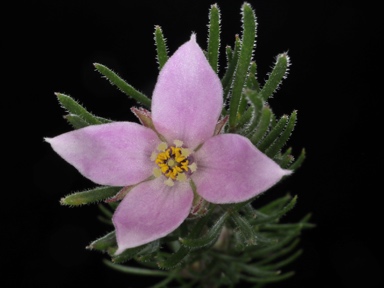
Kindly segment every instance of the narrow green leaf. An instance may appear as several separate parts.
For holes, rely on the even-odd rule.
[[[300,229],[292,231],[289,233],[287,233],[285,237],[275,244],[272,244],[256,250],[252,247],[246,248],[246,249],[245,253],[249,253],[250,255],[248,256],[255,258],[268,257],[273,253],[276,251],[280,251],[281,249],[282,248],[289,244],[295,238],[300,234]]]
[[[302,255],[303,251],[302,249],[301,249],[297,251],[289,257],[281,261],[280,262],[265,266],[262,268],[269,269],[278,269],[283,267],[286,266],[291,263],[295,260],[300,256]]]
[[[238,214],[237,212],[234,212],[230,214],[232,220],[240,230],[240,232],[245,241],[246,245],[255,245],[257,242],[257,237],[254,229],[250,223],[243,217]]]
[[[287,205],[277,212],[265,218],[261,219],[256,218],[255,220],[251,222],[253,226],[254,225],[258,225],[272,222],[272,221],[280,219],[283,216],[292,209],[295,205],[297,201],[297,195],[292,198],[292,199]]]
[[[94,115],[89,112],[75,100],[71,97],[67,95],[60,93],[55,93],[55,94],[59,101],[62,107],[67,110],[69,114],[73,114],[78,116],[91,125],[103,124],[102,123],[95,115]]]
[[[283,115],[279,120],[273,129],[269,132],[265,138],[261,140],[257,146],[258,147],[260,151],[264,152],[281,134],[286,126],[288,121],[288,117],[287,115]]]
[[[226,55],[226,60],[227,66],[232,60],[233,56],[233,52],[232,48],[228,45],[225,47]]]
[[[257,210],[265,214],[269,214],[274,212],[277,210],[279,210],[285,205],[292,199],[292,195],[288,194],[275,200],[265,205]]]
[[[179,250],[174,253],[169,257],[166,260],[160,261],[158,263],[159,268],[168,270],[171,269],[172,269],[181,264],[181,263],[186,257],[189,254],[190,250],[191,249],[184,246],[180,246]]]
[[[167,285],[172,281],[174,280],[175,276],[175,274],[171,272],[168,276],[168,277],[163,280],[160,282],[154,285],[149,287],[150,288],[164,288],[168,287]]]
[[[94,189],[84,191],[80,192],[76,192],[67,196],[63,197],[59,202],[63,205],[76,206],[80,206],[86,204],[97,202],[104,200],[118,193],[121,188],[122,187],[120,187],[101,186],[103,187],[98,187]]]
[[[101,222],[108,225],[113,225],[112,221],[110,219],[103,216],[99,216],[101,215],[97,216],[97,219]]]
[[[243,31],[242,40],[238,63],[235,74],[234,79],[232,93],[230,101],[229,114],[229,123],[230,129],[234,129],[236,125],[237,119],[238,106],[247,75],[250,64],[252,58],[256,34],[256,17],[254,12],[252,8],[249,3],[244,3],[242,7],[242,11]]]
[[[271,97],[273,94],[277,89],[282,81],[286,76],[290,62],[289,61],[289,57],[286,53],[282,53],[277,56],[275,64],[273,69],[269,76],[268,80],[266,82],[262,88],[260,92],[261,96],[261,98],[267,101],[269,97]]]
[[[213,70],[217,73],[218,73],[218,62],[220,43],[220,12],[219,8],[217,4],[213,4],[210,9],[209,16],[209,23],[208,50],[208,60]]]
[[[257,73],[257,66],[256,62],[252,61],[250,66],[246,85],[248,89],[256,91],[258,94],[260,91],[260,86],[258,81],[256,77]]]
[[[239,274],[236,270],[234,263],[228,262],[230,263],[221,262],[217,262],[217,264],[216,264],[220,270],[221,277],[227,277],[229,281],[228,282],[233,288],[236,282],[237,284],[239,280]]]
[[[291,164],[288,168],[293,171],[298,169],[302,164],[306,156],[306,152],[304,148],[303,148],[300,155],[296,161]]]
[[[287,279],[293,276],[294,276],[295,272],[293,271],[283,274],[269,277],[264,277],[260,278],[242,275],[240,275],[240,278],[245,281],[251,283],[268,283],[279,282]]]
[[[273,158],[282,148],[286,143],[291,135],[294,129],[296,123],[297,117],[297,110],[293,111],[289,118],[288,122],[284,130],[281,134],[279,138],[274,141],[273,144],[268,147],[265,151],[265,153],[268,157]]]
[[[147,107],[151,107],[151,101],[147,96],[140,92],[130,85],[118,75],[110,69],[103,65],[98,63],[94,63],[95,68],[103,75],[105,76],[105,78],[109,80],[112,85],[116,85],[121,91],[130,97],[131,97],[140,103],[141,103]]]
[[[96,240],[90,243],[86,248],[92,250],[106,251],[109,248],[117,245],[115,231],[112,231]]]
[[[250,122],[255,113],[254,110],[255,109],[253,105],[250,105],[247,110],[242,114],[238,120],[237,125],[238,129],[240,129],[247,125],[246,124]]]
[[[243,263],[248,262],[252,260],[252,258],[245,254],[241,254],[233,256],[232,256],[228,254],[223,254],[221,251],[211,250],[209,252],[210,256],[211,255],[215,258],[222,260],[226,262],[241,262]]]
[[[250,139],[253,144],[257,145],[259,141],[263,138],[267,131],[271,121],[272,112],[270,108],[268,106],[264,106],[262,109],[259,121],[255,129],[255,131],[252,135]]]
[[[306,223],[298,222],[300,223],[282,224],[273,224],[273,223],[262,225],[264,226],[260,226],[260,230],[270,230],[275,231],[275,230],[279,231],[297,229],[313,228],[314,226],[315,225],[310,223]]]
[[[275,156],[274,160],[283,168],[285,169],[286,168],[293,162],[294,158],[291,154],[292,153],[292,149],[290,146],[283,154],[278,157]]]
[[[164,37],[162,30],[160,26],[156,25],[155,27],[154,38],[156,46],[157,56],[157,60],[159,67],[160,71],[167,61],[169,57],[168,54],[168,49],[166,44],[166,40]]]
[[[247,135],[253,132],[256,127],[257,126],[260,119],[263,107],[263,101],[258,96],[257,92],[254,90],[249,90],[247,89],[243,95],[245,95],[249,101],[249,102],[253,107],[254,112],[253,113],[252,118],[242,133],[242,134]]]
[[[227,64],[227,68],[225,74],[222,79],[222,84],[224,92],[223,93],[224,100],[228,99],[229,92],[231,88],[233,81],[233,76],[237,66],[238,65],[239,53],[241,46],[241,41],[239,37],[236,33],[235,37],[235,41],[234,48],[230,62]]]
[[[64,117],[74,129],[79,129],[91,125],[79,116],[74,114],[67,114],[69,115],[65,115]]]
[[[100,122],[105,123],[109,123],[114,122],[110,119],[105,118],[97,116],[96,117]]]
[[[104,259],[103,261],[107,266],[116,270],[124,273],[131,274],[146,276],[168,276],[169,274],[168,272],[156,270],[140,268],[123,265],[116,264],[108,260]]]
[[[280,274],[280,272],[278,271],[268,271],[260,268],[253,265],[241,263],[241,264],[238,265],[243,271],[257,277],[262,276],[260,277],[267,276],[272,276]]]
[[[263,265],[271,263],[275,260],[284,256],[288,254],[296,248],[300,242],[300,239],[295,239],[294,241],[287,246],[281,249],[277,250],[272,254],[268,255],[269,256],[255,263],[255,264],[263,267]]]
[[[99,204],[98,207],[103,214],[109,219],[111,219],[113,215],[113,212],[106,207],[102,204]]]
[[[133,248],[127,249],[121,253],[117,255],[114,255],[115,252],[114,249],[112,249],[108,250],[108,251],[112,258],[112,262],[115,263],[121,263],[126,262],[134,258],[136,255],[137,254],[145,248],[147,244]]]
[[[198,238],[191,238],[187,237],[187,238],[180,239],[180,242],[184,245],[191,248],[200,248],[205,247],[209,245],[213,245],[216,239],[218,238],[227,218],[228,218],[228,214],[226,211],[209,230],[205,235],[201,236]]]

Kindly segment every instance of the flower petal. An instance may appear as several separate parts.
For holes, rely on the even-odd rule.
[[[83,175],[87,178],[98,184],[116,186],[126,186],[134,184],[144,180],[151,175],[154,165],[150,158],[151,154],[160,142],[155,132],[150,129],[135,123],[127,122],[116,122],[107,124],[88,126],[84,128],[65,133],[53,138],[44,138],[59,155],[76,168]]]
[[[183,141],[186,146],[193,148],[207,139],[212,136],[223,105],[222,93],[222,86],[219,78],[210,65],[201,49],[196,42],[194,33],[190,40],[178,48],[178,50],[168,60],[159,75],[152,97],[152,118],[155,126],[158,132],[166,137],[171,142],[176,139]]]
[[[235,203],[245,201],[265,191],[279,181],[283,176],[291,173],[291,171],[283,169],[259,150],[245,137],[235,134],[222,134],[213,137],[204,143],[200,150],[195,153],[198,169],[192,176],[197,188],[197,192],[208,201],[214,203]]]
[[[164,184],[164,177],[159,177],[154,180],[141,183],[130,191],[117,208],[112,219],[115,226],[118,246],[117,255],[127,249],[142,245],[165,236],[177,228],[185,219],[189,214],[192,205],[193,197],[193,192],[188,182],[183,183],[177,182],[171,187]]]

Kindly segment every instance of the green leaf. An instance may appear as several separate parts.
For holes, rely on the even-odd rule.
[[[258,81],[256,77],[257,71],[257,66],[256,62],[252,61],[250,67],[249,66],[249,71],[247,79],[246,86],[248,89],[253,90],[258,93],[260,92],[260,86]]]
[[[292,198],[292,199],[287,205],[277,212],[269,216],[262,219],[256,219],[250,223],[252,223],[252,225],[258,225],[272,222],[272,221],[280,219],[283,216],[292,209],[295,205],[297,201],[297,195]]]
[[[274,159],[282,168],[286,168],[291,164],[294,159],[295,158],[291,155],[292,151],[292,149],[290,146],[284,153],[274,157]]]
[[[225,212],[216,222],[208,231],[207,233],[202,236],[200,236],[197,238],[188,238],[190,237],[180,239],[180,242],[184,245],[191,248],[200,248],[205,247],[211,245],[213,245],[219,236],[222,229],[229,214]]]
[[[115,251],[115,249],[109,249],[108,252],[111,255],[113,264],[114,263],[121,263],[126,262],[134,258],[136,255],[137,254],[145,248],[148,244],[147,244],[128,249],[117,255],[114,255]]]
[[[129,266],[116,264],[112,262],[105,259],[103,261],[107,266],[116,270],[124,273],[131,274],[146,276],[168,276],[169,274],[168,272],[150,269],[139,268],[135,267],[131,267]]]
[[[109,80],[112,85],[116,85],[121,91],[130,97],[143,104],[144,106],[149,107],[151,106],[151,101],[147,96],[140,92],[130,85],[124,80],[114,72],[110,69],[103,65],[98,63],[94,63],[95,68],[103,75],[105,76],[105,78]]]
[[[249,253],[250,255],[249,256],[254,258],[263,257],[268,257],[273,253],[276,251],[280,251],[281,249],[287,245],[300,234],[300,229],[297,229],[285,234],[285,237],[279,240],[276,244],[272,244],[256,250],[254,247],[250,247],[246,249],[245,253]]]
[[[64,117],[74,129],[79,129],[91,125],[79,116],[74,114],[67,114],[69,115],[65,115]]]
[[[172,269],[181,264],[182,261],[186,258],[190,251],[190,248],[188,248],[184,246],[180,246],[180,248],[174,253],[166,259],[162,261],[159,261],[158,264],[159,268],[168,270],[171,269]]]
[[[272,145],[271,145],[265,150],[265,154],[269,157],[272,158],[279,152],[286,143],[291,135],[294,129],[296,123],[297,117],[297,111],[293,111],[284,130],[281,134],[279,138],[274,141]]]
[[[269,97],[271,97],[273,94],[277,89],[282,81],[282,79],[286,77],[286,73],[287,73],[290,62],[287,53],[282,53],[277,56],[275,65],[271,73],[270,74],[268,79],[265,84],[262,88],[260,92],[261,96],[261,98],[267,101]]]
[[[217,73],[218,73],[218,62],[220,43],[220,12],[219,8],[217,4],[213,4],[210,9],[209,18],[209,25],[208,48],[208,60],[213,70]]]
[[[269,254],[268,257],[256,262],[255,264],[259,266],[262,266],[266,264],[270,263],[279,258],[281,258],[286,255],[293,251],[298,245],[300,243],[300,239],[296,239],[291,243],[290,242],[289,246],[283,248],[275,251],[273,254]]]
[[[253,105],[250,105],[247,110],[241,115],[239,115],[240,118],[238,119],[237,126],[239,129],[243,127],[248,123],[250,122],[254,115],[255,114],[254,109],[255,109]]]
[[[287,279],[293,276],[294,276],[295,272],[293,271],[283,274],[269,277],[261,277],[259,278],[250,276],[240,275],[240,278],[245,281],[247,282],[254,283],[266,283],[279,282]]]
[[[103,216],[98,215],[100,216],[97,216],[97,219],[101,222],[108,225],[113,225],[112,220],[111,222],[110,218],[107,218]]]
[[[271,109],[267,106],[264,106],[262,109],[260,118],[258,123],[255,129],[255,131],[252,135],[250,139],[253,144],[257,145],[259,141],[263,138],[267,131],[269,127],[271,120],[272,113]]]
[[[89,123],[89,125],[93,125],[102,124],[102,122],[94,115],[89,112],[75,100],[71,97],[67,95],[60,93],[55,93],[55,94],[59,101],[62,107],[68,111],[70,115],[73,114],[78,116],[83,119],[85,123]]]
[[[229,94],[233,81],[233,76],[237,66],[239,57],[239,53],[241,45],[241,41],[239,37],[239,35],[235,35],[235,41],[234,48],[231,59],[229,60],[225,74],[222,79],[222,84],[224,92],[223,91],[224,100],[226,100]],[[227,53],[227,55],[228,59],[231,58]],[[228,49],[227,47],[227,52],[228,54]]]
[[[166,40],[164,37],[162,30],[160,26],[156,25],[155,28],[154,36],[156,46],[157,56],[157,61],[159,66],[159,70],[161,70],[169,58],[168,53],[168,49],[166,44]]]
[[[93,189],[80,192],[76,192],[72,194],[66,196],[61,199],[60,202],[63,205],[76,206],[80,206],[86,204],[97,202],[101,201],[113,196],[117,193],[118,193],[121,188],[122,187],[101,186],[103,187],[98,187]]]
[[[258,147],[260,151],[265,152],[265,151],[280,135],[283,131],[286,126],[288,121],[288,116],[284,114],[273,128],[267,135],[264,139],[261,140],[257,146]]]
[[[311,223],[307,223],[299,222],[300,223],[284,224],[273,224],[273,223],[262,225],[259,229],[264,231],[265,230],[280,231],[287,230],[298,229],[313,228],[314,226],[315,225]]]
[[[301,249],[297,251],[289,257],[277,263],[276,263],[269,265],[263,267],[266,269],[278,269],[283,267],[286,266],[291,263],[295,260],[301,255],[302,255],[303,251],[302,249]]]
[[[230,129],[234,129],[236,125],[237,119],[238,106],[247,75],[250,64],[252,58],[256,34],[256,17],[254,12],[252,8],[249,3],[244,3],[242,7],[242,11],[243,31],[242,40],[238,63],[235,74],[234,79],[231,100],[230,98],[229,117],[229,123]]]
[[[253,108],[252,118],[247,126],[244,130],[246,131],[242,132],[246,135],[252,133],[255,128],[258,124],[259,120],[261,116],[261,112],[263,107],[263,101],[258,97],[258,93],[254,90],[249,90],[247,89],[243,95],[245,95],[251,104]]]
[[[257,277],[262,276],[260,277],[267,276],[272,276],[280,274],[278,271],[268,271],[260,268],[253,265],[246,264],[242,263],[243,264],[239,264],[239,267],[245,272]]]
[[[86,248],[92,250],[106,251],[111,247],[113,247],[117,245],[115,231],[112,231],[100,238],[90,243]]]
[[[306,152],[304,148],[303,148],[300,155],[296,161],[291,164],[288,168],[293,171],[298,169],[302,164],[306,156]]]
[[[246,245],[256,245],[257,241],[257,237],[254,229],[250,223],[236,212],[232,212],[230,215],[232,220],[240,230],[240,232],[245,241]]]
[[[274,212],[277,210],[279,210],[285,205],[292,199],[292,195],[288,194],[275,200],[269,203],[258,209],[258,211],[259,211],[265,214],[269,214]]]
[[[113,215],[113,212],[102,204],[99,204],[98,207],[105,216],[109,219],[111,219]]]

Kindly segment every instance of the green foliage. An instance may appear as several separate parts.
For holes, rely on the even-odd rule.
[[[107,266],[123,273],[159,277],[164,278],[152,287],[168,287],[171,283],[178,287],[237,287],[243,283],[251,283],[263,288],[266,284],[285,280],[294,275],[294,271],[290,271],[288,266],[303,253],[298,247],[302,230],[315,227],[309,222],[310,214],[295,223],[284,223],[280,220],[295,207],[298,198],[288,194],[261,207],[255,207],[253,199],[243,203],[223,205],[209,204],[206,215],[185,220],[179,228],[167,236],[144,245],[126,250],[119,255],[115,254],[117,247],[115,231],[110,232],[89,244],[88,249],[103,252],[110,260],[103,260]],[[229,124],[223,128],[225,132],[238,133],[248,138],[259,149],[285,169],[296,170],[301,166],[305,158],[304,148],[296,161],[291,148],[284,149],[294,129],[297,119],[297,110],[293,111],[290,115],[276,116],[267,101],[276,91],[287,74],[290,63],[287,53],[279,54],[265,84],[261,85],[257,78],[257,65],[253,58],[256,35],[256,17],[252,7],[245,2],[242,8],[243,30],[241,40],[237,34],[233,47],[225,47],[227,63],[221,82],[223,86],[225,104],[222,111],[222,115],[229,118]],[[130,189],[119,187],[109,187],[105,186],[81,192],[77,192],[60,199],[63,205],[76,206],[103,201],[107,203],[99,203],[101,221],[113,227],[111,217],[119,202]],[[66,111],[65,119],[76,129],[111,122],[111,120],[94,115],[67,94],[55,93],[61,105]],[[214,71],[219,72],[218,62],[220,47],[220,9],[216,3],[210,7],[209,16],[207,58]],[[96,69],[113,84],[126,94],[148,108],[151,103],[150,99],[127,83],[108,67],[95,63]],[[160,71],[168,59],[168,50],[161,26],[155,26],[154,38]],[[134,111],[141,121],[150,113],[140,107]]]
[[[209,15],[209,19],[210,21],[208,27],[209,27],[208,44],[208,60],[213,70],[217,73],[218,73],[218,60],[219,56],[220,38],[220,11],[217,5],[218,4],[213,4],[211,7]]]
[[[164,37],[162,30],[160,26],[155,26],[154,38],[155,40],[157,56],[158,66],[159,64],[159,69],[160,71],[167,61],[169,57],[168,56],[168,49],[166,44],[166,40]]]
[[[239,59],[234,76],[233,83],[232,94],[230,99],[229,116],[229,127],[230,131],[234,129],[237,121],[237,117],[238,107],[243,89],[247,76],[248,71],[253,54],[255,38],[256,38],[256,17],[254,12],[251,6],[247,3],[245,3],[242,8],[242,12],[243,32],[241,42],[241,46],[239,54]]]
[[[147,107],[151,107],[151,100],[145,95],[137,90],[132,86],[130,85],[114,72],[110,69],[103,65],[98,63],[94,63],[95,68],[103,75],[105,76],[105,78],[109,80],[112,85],[116,85],[120,90],[128,96],[134,99],[139,103]]]
[[[101,186],[103,187],[99,187],[92,189],[80,192],[76,192],[66,196],[61,199],[60,202],[63,205],[76,206],[80,206],[86,204],[98,202],[102,201],[117,194],[121,189],[121,187],[120,187]]]

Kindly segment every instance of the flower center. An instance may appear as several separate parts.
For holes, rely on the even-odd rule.
[[[191,163],[193,162],[190,150],[182,146],[183,142],[179,140],[174,141],[175,146],[169,146],[163,141],[157,148],[158,152],[153,152],[151,158],[157,165],[155,169],[153,174],[157,177],[163,175],[167,178],[164,183],[169,186],[173,186],[175,180],[182,181],[186,181],[188,176],[192,174],[196,169],[196,163]]]

